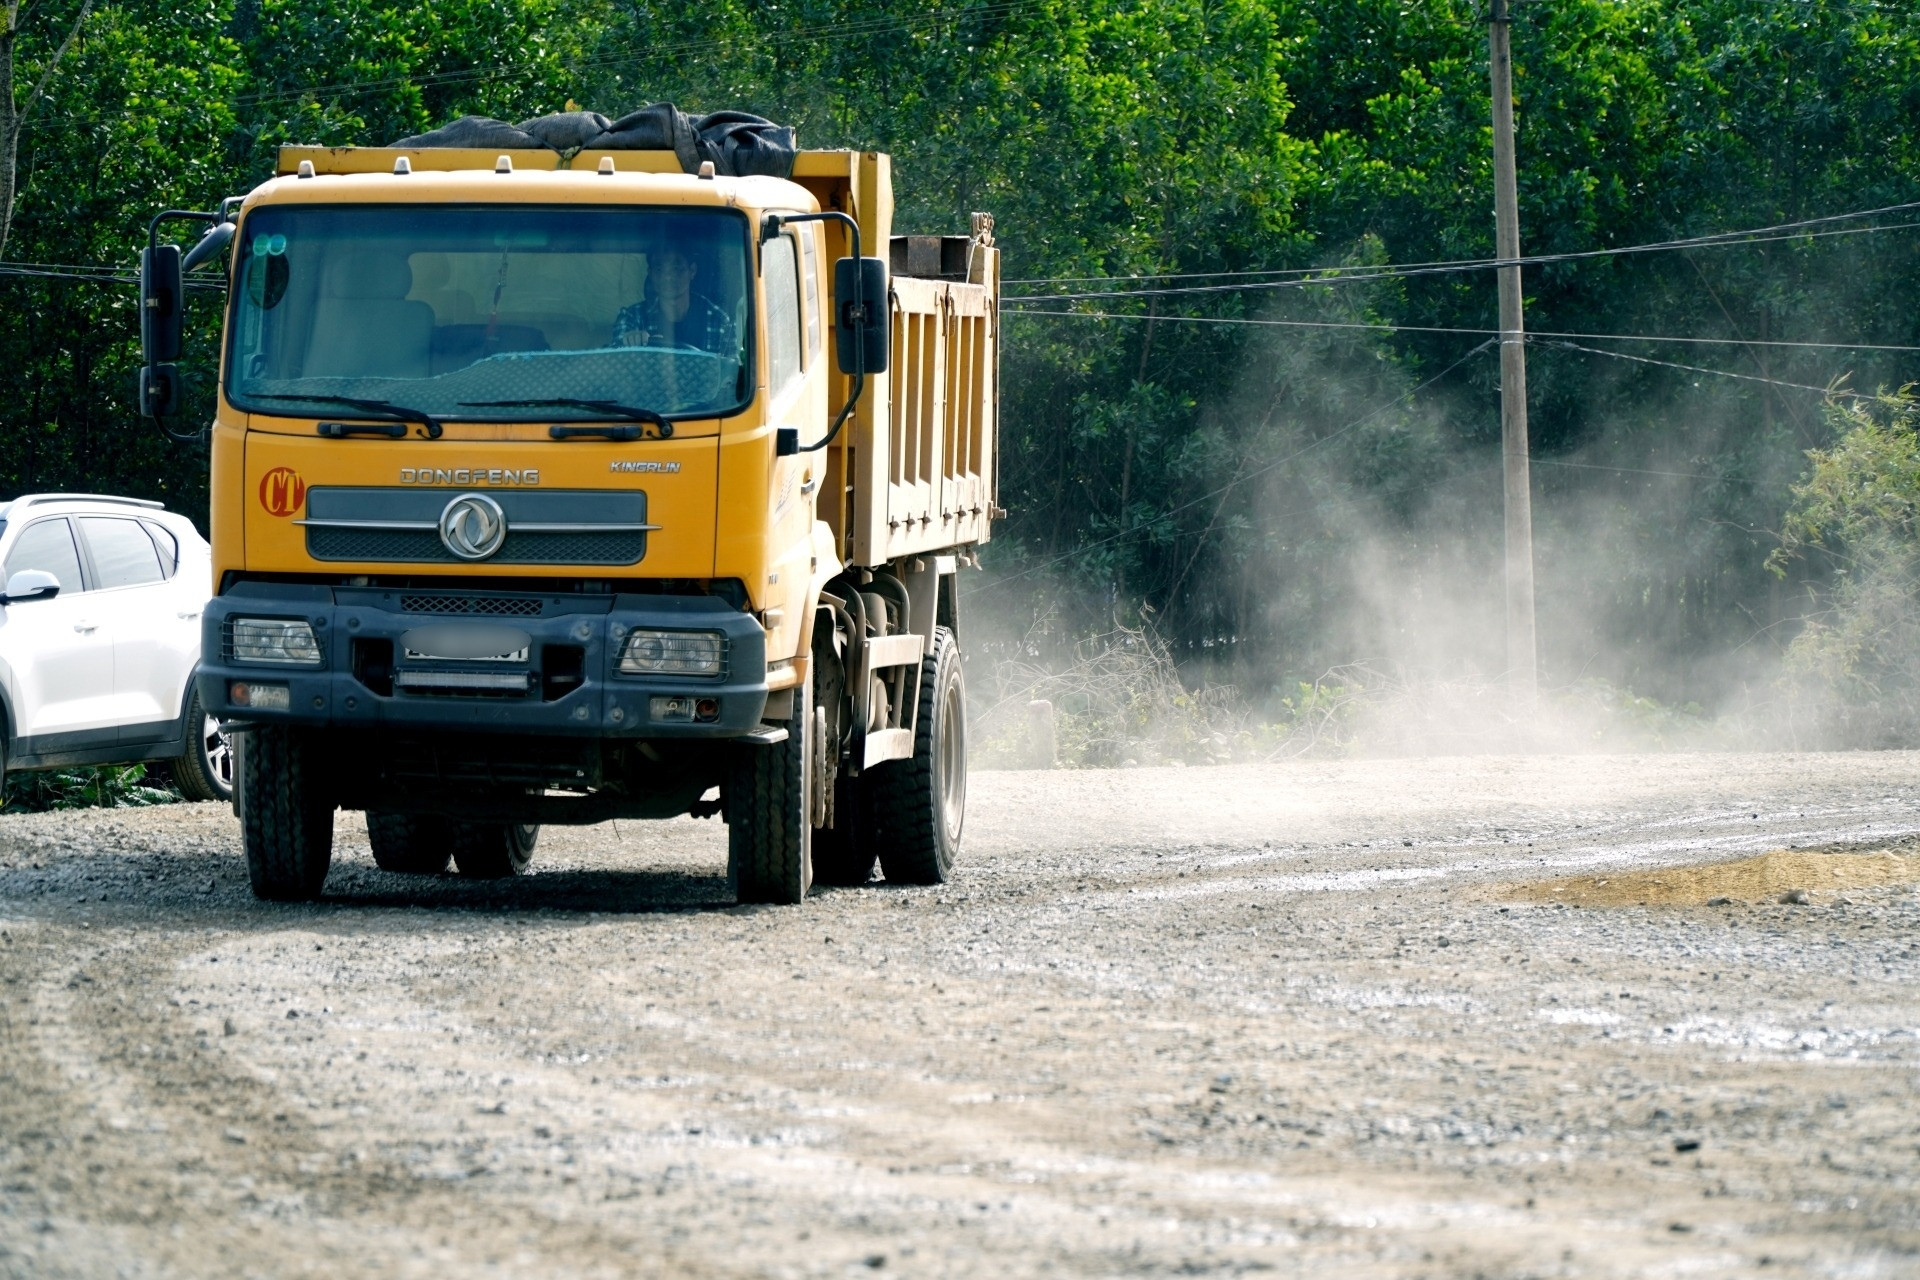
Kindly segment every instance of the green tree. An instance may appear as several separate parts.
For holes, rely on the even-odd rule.
[[[1838,705],[1856,719],[1869,722],[1848,737],[1909,741],[1920,709],[1920,404],[1909,387],[1890,394],[1830,399],[1824,412],[1835,443],[1808,453],[1809,472],[1793,489],[1779,549],[1769,563],[1777,574],[1799,569],[1815,606],[1789,650],[1790,668],[1837,697]]]

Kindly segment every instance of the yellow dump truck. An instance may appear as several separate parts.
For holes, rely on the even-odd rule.
[[[181,288],[226,263],[228,302],[211,452],[213,583],[197,685],[204,707],[235,735],[238,814],[254,893],[278,901],[318,896],[330,863],[334,810],[364,809],[375,860],[388,871],[498,877],[525,870],[542,824],[721,815],[729,826],[729,876],[741,901],[798,902],[814,883],[844,883],[945,880],[961,841],[967,741],[955,572],[976,561],[995,508],[999,260],[986,214],[962,237],[893,237],[890,157],[872,152],[799,151],[789,178],[688,173],[673,152],[285,147],[274,179],[208,213],[166,212],[155,219],[142,260],[143,410],[167,424],[178,409]],[[163,232],[182,218],[208,227],[186,253]]]

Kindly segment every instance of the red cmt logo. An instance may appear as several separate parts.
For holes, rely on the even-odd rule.
[[[293,515],[301,509],[307,487],[296,471],[286,467],[276,467],[265,474],[259,486],[259,498],[262,506],[272,515],[282,517]]]

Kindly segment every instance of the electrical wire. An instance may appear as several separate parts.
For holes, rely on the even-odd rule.
[[[1582,258],[1706,246],[1719,241],[1764,235],[1888,214],[1920,210],[1920,200],[1874,208],[1732,231],[1613,248],[1547,255],[1522,256],[1516,259],[1460,259],[1346,268],[1335,267],[1134,275],[1114,277],[1097,276],[1005,279],[1002,284],[1070,283],[1143,280],[1221,278],[1279,274],[1304,276],[1342,271],[1358,272],[1436,268],[1481,269],[1504,266],[1527,266]]]
[[[1462,336],[1499,336],[1499,329],[1403,325],[1388,323],[1277,320],[1085,311],[1047,311],[1025,308],[1007,315],[1103,319],[1261,327],[1353,329],[1384,333],[1401,332],[1448,334]],[[1563,331],[1527,331],[1526,338],[1563,338],[1739,346],[1759,346],[1795,349],[1872,351],[1920,353],[1920,345],[1763,340]]]
[[[1155,515],[1151,521],[1122,531],[1041,562],[1006,577],[997,579],[980,589],[995,588],[1020,579],[1056,564],[1117,541],[1151,531],[1157,523],[1226,493],[1243,483],[1281,467],[1318,448],[1348,434],[1404,402],[1411,399],[1447,376],[1471,359],[1498,344],[1490,338],[1471,349],[1445,368],[1418,385],[1384,402],[1363,416],[1295,451],[1235,478],[1219,488]]]
[[[1776,379],[1661,360],[1584,346],[1565,341],[1545,341],[1537,344],[1602,356],[1643,364],[1659,366],[1813,392],[1822,395],[1861,399],[1872,399],[1867,396],[1833,387],[1825,387],[1783,381]]]
[[[1617,473],[1704,480],[1718,482],[1735,482],[1733,477],[1700,473],[1682,473],[1669,471],[1619,467],[1537,458],[1530,459],[1531,464],[1558,468],[1592,470]]]
[[[1848,228],[1770,236],[1747,235],[1745,239],[1721,239],[1708,242],[1675,242],[1509,260],[1486,260],[1460,265],[1400,268],[1394,267],[1355,269],[1353,274],[1327,274],[1308,278],[1213,285],[1069,293],[1016,295],[1002,298],[1003,304],[1216,294],[1268,291],[1473,272],[1510,267],[1695,248],[1734,247],[1818,238],[1858,235],[1920,227],[1920,221],[1862,228]]]

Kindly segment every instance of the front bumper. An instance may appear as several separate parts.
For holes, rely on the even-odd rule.
[[[440,730],[603,738],[731,738],[758,727],[767,699],[765,633],[755,619],[716,597],[622,594],[592,596],[461,588],[384,589],[243,581],[206,605],[197,687],[206,711],[224,721],[337,729]],[[723,670],[719,676],[628,675],[616,669],[624,638],[636,629],[718,633],[724,640]],[[234,617],[305,620],[312,628],[323,658],[318,668],[236,661],[229,626]],[[459,629],[463,624],[508,629],[526,638],[525,653],[500,661],[411,656],[402,638],[425,627]],[[285,710],[234,700],[235,683],[286,687]],[[694,703],[699,719],[656,718],[658,698]],[[476,672],[497,687],[483,690],[426,686],[464,681]]]

